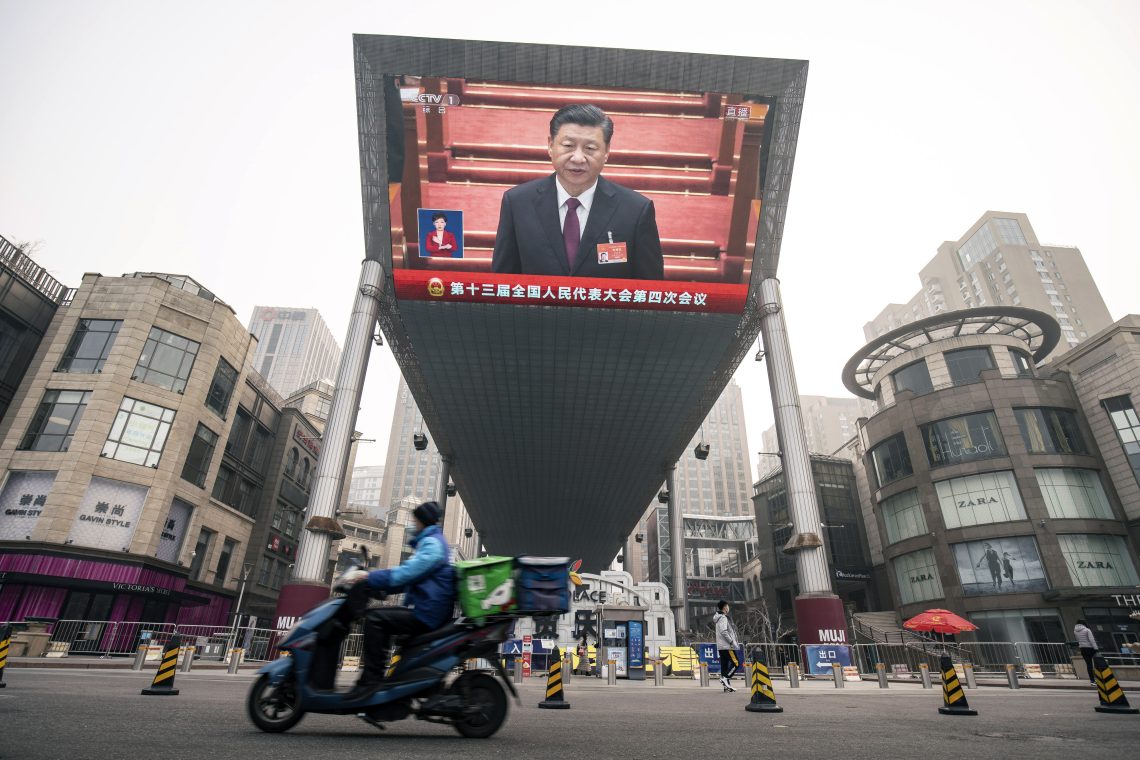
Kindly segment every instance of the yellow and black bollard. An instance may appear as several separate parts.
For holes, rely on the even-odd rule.
[[[538,708],[553,709],[570,709],[570,704],[564,699],[564,687],[562,673],[562,659],[559,650],[555,648],[554,652],[556,656],[549,666],[546,690],[546,698],[538,704]]]
[[[1107,661],[1101,656],[1095,656],[1094,661],[1094,672],[1099,699],[1099,703],[1095,710],[1099,712],[1125,714],[1137,714],[1140,710],[1130,706]]]
[[[970,708],[963,689],[957,676],[956,671],[949,656],[943,655],[940,659],[944,705],[937,710],[941,713],[948,715],[978,715],[977,711]]]
[[[175,674],[180,646],[180,637],[175,635],[165,645],[161,661],[151,686],[142,690],[141,695],[176,695],[180,692],[174,688]]]
[[[783,712],[783,708],[777,705],[772,684],[762,650],[758,648],[753,651],[751,670],[751,701],[745,706],[746,711],[774,713]]]
[[[3,680],[3,676],[6,665],[10,643],[12,626],[7,624],[0,632],[0,688],[4,688],[6,685]]]

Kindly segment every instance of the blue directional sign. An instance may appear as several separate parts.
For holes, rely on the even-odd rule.
[[[831,675],[833,671],[833,664],[837,663],[842,666],[850,666],[852,663],[850,647],[846,645],[804,645],[809,673],[813,675]]]

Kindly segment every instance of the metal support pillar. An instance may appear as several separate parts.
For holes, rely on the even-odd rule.
[[[450,481],[450,465],[453,460],[451,456],[442,454],[444,453],[440,452],[441,460],[440,476],[437,491],[436,500],[446,516],[446,508],[448,496],[447,491],[448,485]]]
[[[794,602],[799,640],[803,644],[846,642],[846,620],[841,601],[833,592],[825,549],[821,535],[821,518],[813,481],[810,457],[805,435],[790,345],[783,315],[778,279],[768,278],[761,282],[762,312],[760,329],[763,340],[777,435],[779,440],[788,507],[794,534],[784,549],[794,554],[800,593]]]
[[[675,627],[677,631],[688,630],[687,609],[687,592],[685,580],[683,519],[677,497],[674,480],[675,465],[669,467],[666,477],[666,488],[669,494],[668,509],[670,537],[671,572],[672,582],[670,605],[674,613]]]
[[[367,259],[363,263],[336,378],[335,387],[306,514],[308,521],[300,539],[290,580],[280,592],[276,615],[278,625],[305,612],[318,601],[328,597],[328,559],[332,535],[338,529],[335,517],[363,389],[363,383],[378,317],[384,272],[379,261]]]

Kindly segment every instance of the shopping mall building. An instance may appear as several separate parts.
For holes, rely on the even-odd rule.
[[[1131,402],[1140,350],[1135,321],[1124,320],[1054,363],[1042,364],[1060,339],[1060,325],[1048,314],[1019,307],[987,307],[945,313],[898,328],[870,342],[850,359],[844,370],[844,384],[856,395],[877,400],[878,412],[862,422],[859,436],[850,443],[872,555],[884,594],[905,619],[927,608],[941,607],[964,613],[979,626],[978,641],[1068,641],[1076,619],[1087,618],[1105,649],[1117,652],[1120,644],[1140,638],[1140,624],[1130,618],[1126,598],[1135,599],[1138,582],[1136,554],[1137,497],[1136,416]]]

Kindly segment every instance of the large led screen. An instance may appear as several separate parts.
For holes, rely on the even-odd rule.
[[[760,216],[769,110],[766,99],[742,94],[541,85],[387,74],[383,81],[387,122],[393,273],[399,299],[740,313],[745,301]]]

